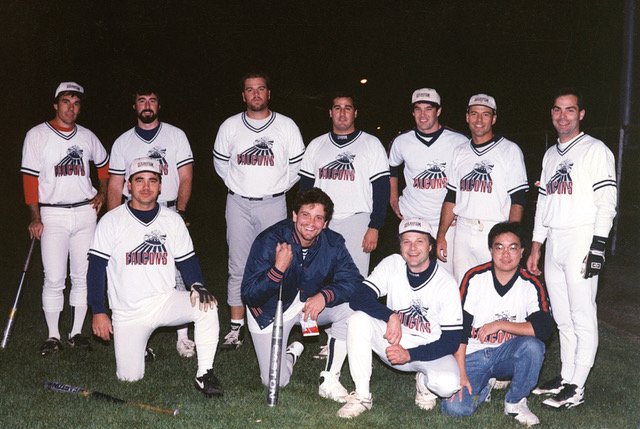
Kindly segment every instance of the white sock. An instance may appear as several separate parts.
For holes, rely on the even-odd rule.
[[[188,339],[188,328],[184,327],[186,328],[181,328],[176,331],[177,333],[177,341],[186,340]]]
[[[230,321],[232,330],[233,329],[238,329],[243,326],[245,325],[244,319],[231,319]]]
[[[562,363],[561,376],[563,380],[568,382],[573,379],[574,374],[576,366],[573,364]]]
[[[45,318],[48,328],[49,333],[48,336],[50,338],[55,338],[60,339],[59,322],[60,312],[44,312]]]
[[[327,371],[334,375],[339,375],[342,367],[347,356],[347,348],[346,341],[341,341],[329,336],[327,344],[328,346],[328,353],[325,371]]]
[[[73,306],[73,323],[71,331],[69,335],[69,338],[81,333],[85,318],[88,308],[87,306]]]
[[[584,366],[580,365],[576,365],[574,371],[573,376],[570,380],[570,383],[576,385],[580,388],[583,388],[585,384],[591,369],[591,367]]]

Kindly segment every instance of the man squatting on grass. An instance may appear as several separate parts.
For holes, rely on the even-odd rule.
[[[347,397],[347,402],[337,413],[337,417],[352,418],[372,408],[372,398],[369,387],[372,370],[372,350],[378,355],[383,362],[395,369],[406,372],[416,372],[416,392],[415,403],[420,409],[429,410],[435,407],[437,396],[448,398],[460,389],[458,364],[452,355],[459,346],[462,334],[462,313],[458,287],[452,276],[431,257],[433,230],[426,220],[418,218],[408,218],[401,221],[399,228],[400,238],[400,255],[394,253],[381,261],[371,274],[360,286],[350,305],[356,312],[349,318],[347,341],[350,371],[357,389]],[[387,297],[386,306],[377,300],[383,296]]]
[[[88,287],[88,300],[93,312],[93,334],[107,341],[113,333],[117,379],[135,382],[143,378],[145,369],[145,347],[150,336],[157,327],[182,325],[193,321],[198,364],[194,386],[206,396],[221,396],[223,392],[212,370],[219,334],[217,303],[214,297],[203,285],[203,276],[185,223],[179,214],[157,202],[161,189],[162,178],[158,159],[146,157],[133,160],[129,169],[128,190],[131,196],[129,201],[108,212],[99,222],[89,252]],[[105,312],[104,299],[105,276],[108,280],[108,295],[114,323]],[[176,290],[176,265],[180,271],[189,291]]]
[[[241,288],[242,299],[248,309],[248,327],[251,334],[258,361],[262,384],[268,385],[272,330],[278,297],[281,287],[284,316],[283,339],[287,339],[293,326],[300,323],[301,318],[316,320],[318,325],[332,324],[328,340],[328,354],[326,368],[320,375],[319,396],[345,403],[348,392],[339,382],[340,371],[346,357],[347,318],[353,313],[348,303],[362,278],[346,247],[344,238],[339,234],[327,228],[333,214],[334,205],[328,195],[318,188],[311,188],[298,194],[294,204],[292,220],[286,219],[271,226],[258,235],[253,244],[246,265]],[[288,384],[295,363],[303,350],[303,344],[294,341],[282,354],[279,385],[284,386]]]
[[[496,379],[512,378],[511,385],[505,396],[504,414],[513,416],[520,423],[531,426],[539,423],[539,419],[527,407],[527,397],[536,385],[544,358],[545,346],[543,342],[551,335],[553,327],[547,292],[542,281],[518,266],[524,252],[522,227],[516,223],[498,223],[490,231],[487,239],[492,260],[469,270],[462,280],[461,293],[465,336],[455,356],[460,369],[461,391],[449,400],[442,403],[442,413],[459,417],[472,415],[482,403],[488,400]]]

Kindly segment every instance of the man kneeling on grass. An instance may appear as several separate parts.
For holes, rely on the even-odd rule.
[[[455,356],[460,368],[461,391],[442,404],[442,413],[459,417],[472,415],[479,405],[488,400],[496,379],[513,378],[506,395],[504,413],[513,417],[520,423],[531,426],[539,423],[539,419],[527,407],[527,397],[536,385],[544,358],[545,346],[543,342],[552,333],[552,322],[547,292],[540,280],[519,267],[523,252],[521,226],[515,223],[499,223],[490,230],[488,240],[492,261],[470,269],[464,277],[461,286],[465,336]]]
[[[356,312],[350,317],[348,323],[347,346],[350,371],[357,390],[347,397],[347,402],[337,413],[337,417],[352,418],[372,408],[372,398],[369,387],[372,370],[372,350],[387,364],[398,371],[416,372],[416,392],[415,403],[420,409],[429,410],[435,407],[437,396],[448,398],[460,389],[458,367],[452,354],[458,349],[462,334],[462,313],[458,287],[452,276],[437,263],[431,255],[432,228],[423,218],[404,219],[400,224],[400,254],[390,255],[381,262],[361,285],[350,304]],[[387,295],[387,306],[379,303],[377,298]]]

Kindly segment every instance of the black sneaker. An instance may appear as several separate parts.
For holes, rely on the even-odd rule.
[[[571,408],[584,403],[584,388],[578,388],[578,386],[574,384],[565,384],[559,393],[551,397],[544,400],[542,404],[555,408]]]
[[[563,380],[561,376],[558,376],[553,379],[539,385],[539,386],[532,390],[533,395],[554,395],[558,394],[567,383],[567,382]]]
[[[77,334],[67,340],[68,347],[79,349],[92,351],[92,347],[88,337],[84,336],[80,334]]]
[[[219,380],[217,378],[213,373],[213,369],[209,369],[204,375],[200,377],[196,377],[194,383],[196,388],[200,391],[207,397],[218,397],[223,396],[223,391],[220,386]]]
[[[40,347],[40,353],[42,357],[48,356],[61,350],[62,348],[62,344],[58,338],[52,337],[46,340]]]
[[[224,338],[224,342],[220,346],[220,350],[235,350],[242,346],[244,338],[244,333],[245,327],[244,325],[238,328],[231,328],[229,332]]]
[[[155,361],[156,357],[156,355],[151,347],[146,347],[145,352],[145,362],[151,362]]]

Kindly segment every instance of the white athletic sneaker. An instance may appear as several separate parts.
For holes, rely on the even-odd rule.
[[[496,378],[490,378],[488,381],[487,386],[489,387],[489,391],[486,397],[484,402],[491,402],[491,396],[493,388],[494,388],[497,381]]]
[[[188,358],[192,358],[195,354],[195,342],[187,338],[177,340],[176,347],[178,353],[181,357]]]
[[[348,419],[356,417],[372,408],[372,398],[370,393],[368,398],[360,398],[356,392],[352,392],[347,396],[346,400],[346,404],[339,409],[336,415],[339,417]]]
[[[511,403],[505,402],[504,413],[505,415],[509,415],[515,418],[516,421],[529,427],[540,423],[539,418],[529,410],[527,403],[527,398],[525,397],[517,403]]]
[[[496,379],[496,380],[494,383],[493,389],[500,390],[507,389],[511,382],[511,380],[500,380]]]
[[[437,396],[433,393],[425,386],[424,379],[424,374],[420,372],[416,372],[416,388],[415,403],[419,408],[427,411],[433,409],[436,405]]]
[[[558,394],[544,400],[542,404],[556,408],[571,408],[584,403],[584,388],[579,388],[574,384],[565,384]]]
[[[317,355],[314,355],[314,358],[324,360],[322,359],[327,359],[328,355],[328,345],[325,345],[321,346]]]
[[[244,338],[244,334],[245,326],[243,325],[236,329],[232,329],[225,335],[223,343],[219,346],[221,350],[235,350],[242,346]]]
[[[304,350],[304,346],[301,342],[296,341],[294,342],[293,342],[288,346],[286,350],[286,354],[288,354],[292,356],[293,360],[293,365],[295,365],[298,359],[303,352]]]
[[[320,374],[320,383],[318,392],[321,397],[333,400],[340,403],[345,403],[349,393],[341,384],[339,380],[340,373],[334,375],[327,371],[322,371]]]

